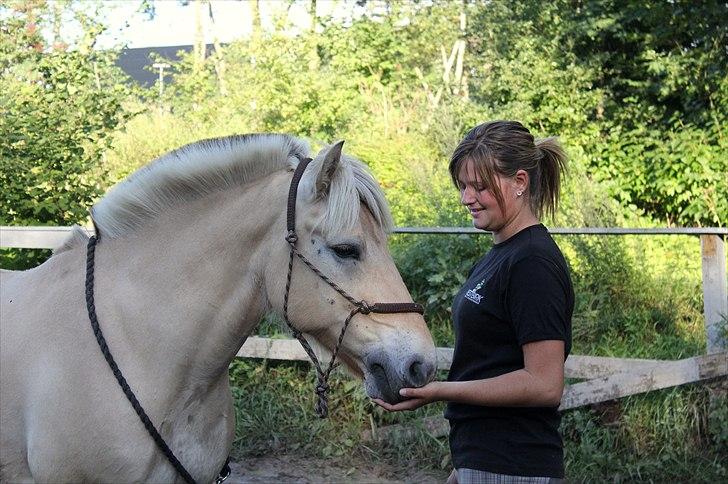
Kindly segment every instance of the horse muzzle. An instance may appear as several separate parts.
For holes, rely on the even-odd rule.
[[[394,404],[405,400],[399,393],[399,389],[421,387],[433,380],[436,370],[436,359],[434,355],[428,356],[419,353],[401,354],[401,349],[394,352],[390,352],[383,350],[376,350],[369,353],[364,357],[365,371],[365,387],[369,397],[381,399],[388,403]]]

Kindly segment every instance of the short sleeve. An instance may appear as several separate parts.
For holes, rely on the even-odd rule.
[[[511,267],[505,296],[507,308],[519,345],[542,340],[561,340],[566,343],[567,349],[570,345],[571,309],[569,301],[570,286],[569,277],[557,264],[542,256],[530,256],[519,261]]]

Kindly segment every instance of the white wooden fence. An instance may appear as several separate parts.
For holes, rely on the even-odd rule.
[[[566,386],[560,409],[565,410],[665,388],[719,378],[728,378],[728,345],[721,333],[721,326],[728,317],[728,297],[726,271],[726,259],[724,239],[728,234],[728,228],[626,229],[622,228],[550,228],[552,234],[595,235],[659,235],[685,234],[699,236],[701,245],[702,265],[702,282],[707,346],[705,355],[678,360],[659,360],[601,357],[581,355],[569,355],[565,365],[565,377],[586,380]],[[70,233],[70,227],[15,227],[1,226],[0,231],[0,248],[56,248]],[[237,357],[308,361],[308,357],[296,340],[249,337],[238,353]],[[424,227],[394,229],[398,233],[431,234],[483,234],[474,228]],[[392,433],[405,434],[413,430],[396,424],[368,432],[364,438],[388,438]],[[436,437],[447,433],[447,424],[440,416],[422,421],[423,427]],[[439,369],[449,369],[452,358],[452,348],[438,348]]]

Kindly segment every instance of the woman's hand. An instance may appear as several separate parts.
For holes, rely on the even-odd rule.
[[[396,404],[390,404],[378,399],[373,399],[373,402],[390,412],[412,410],[441,399],[438,392],[442,389],[443,382],[432,382],[420,388],[404,388],[399,391],[400,395],[408,399]]]

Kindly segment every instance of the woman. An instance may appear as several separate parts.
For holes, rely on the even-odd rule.
[[[453,153],[449,166],[451,177],[460,191],[461,203],[470,211],[474,227],[493,232],[494,246],[471,270],[466,282],[454,299],[452,313],[456,339],[453,360],[447,381],[431,383],[421,388],[403,389],[400,393],[406,400],[392,406],[380,400],[374,401],[389,411],[411,410],[435,401],[448,401],[445,416],[450,422],[450,445],[454,470],[448,482],[473,483],[507,482],[530,483],[560,482],[564,475],[562,440],[558,430],[560,419],[558,409],[564,385],[564,362],[571,348],[571,320],[574,296],[567,265],[562,254],[539,219],[545,211],[553,214],[558,204],[560,180],[565,164],[565,153],[554,138],[536,140],[521,123],[513,121],[495,121],[479,125],[468,133]]]

